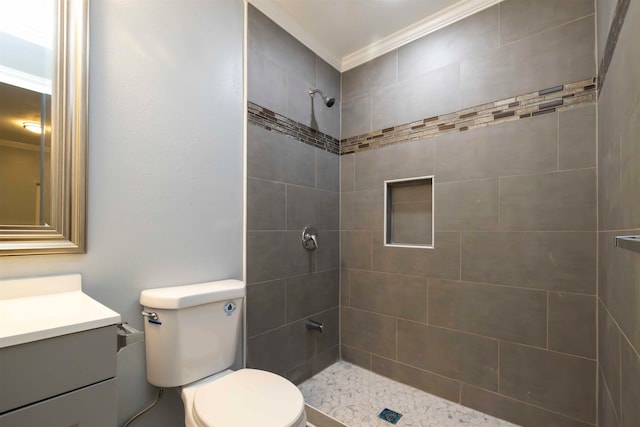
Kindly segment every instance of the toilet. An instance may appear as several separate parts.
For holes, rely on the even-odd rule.
[[[306,427],[306,419],[303,396],[296,386],[281,376],[266,371],[246,368],[235,371],[230,369],[235,360],[242,333],[245,284],[237,279],[145,290],[140,294],[140,303],[144,306],[147,378],[150,384],[160,387],[180,387],[185,410],[185,427]]]

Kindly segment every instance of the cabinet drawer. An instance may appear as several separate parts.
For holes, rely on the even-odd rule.
[[[116,364],[117,334],[115,325],[23,344],[0,349],[0,413],[84,387],[116,376]]]
[[[112,379],[97,384],[10,412],[0,416],[0,426],[5,427],[114,427],[117,423],[116,380]]]

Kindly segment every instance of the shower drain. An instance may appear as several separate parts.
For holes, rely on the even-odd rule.
[[[386,408],[382,410],[382,412],[377,416],[380,418],[390,423],[395,425],[400,419],[402,416],[402,414],[387,408]]]

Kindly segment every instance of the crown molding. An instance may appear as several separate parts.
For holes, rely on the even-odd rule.
[[[341,71],[342,59],[333,54],[304,28],[290,15],[281,8],[278,3],[272,0],[246,0],[251,4],[281,27],[291,35],[336,69]]]
[[[382,39],[341,58],[335,55],[314,37],[290,15],[273,0],[246,0],[307,47],[332,66],[341,72],[346,71],[431,33],[499,3],[504,0],[461,0],[449,7],[444,9]]]
[[[421,20],[403,29],[365,47],[361,49],[343,57],[339,69],[342,72],[346,71],[411,42],[415,40],[499,3],[504,0],[461,0],[455,4]]]

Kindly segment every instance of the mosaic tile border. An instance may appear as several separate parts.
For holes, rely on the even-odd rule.
[[[600,92],[604,84],[607,72],[615,50],[620,33],[622,29],[627,12],[630,4],[630,0],[619,0],[617,3],[612,22],[607,38],[604,52],[598,70],[598,95]]]
[[[248,102],[248,122],[270,131],[274,131],[288,136],[306,144],[325,150],[334,154],[340,154],[340,141],[333,137],[267,109],[251,102]]]
[[[457,131],[464,131],[485,126],[512,121],[568,109],[580,104],[595,102],[596,98],[596,77],[589,79],[583,80],[476,106],[446,114],[427,118],[413,122],[399,125],[344,139],[340,143],[340,154],[347,154],[380,148],[386,146],[415,140],[419,140]]]

